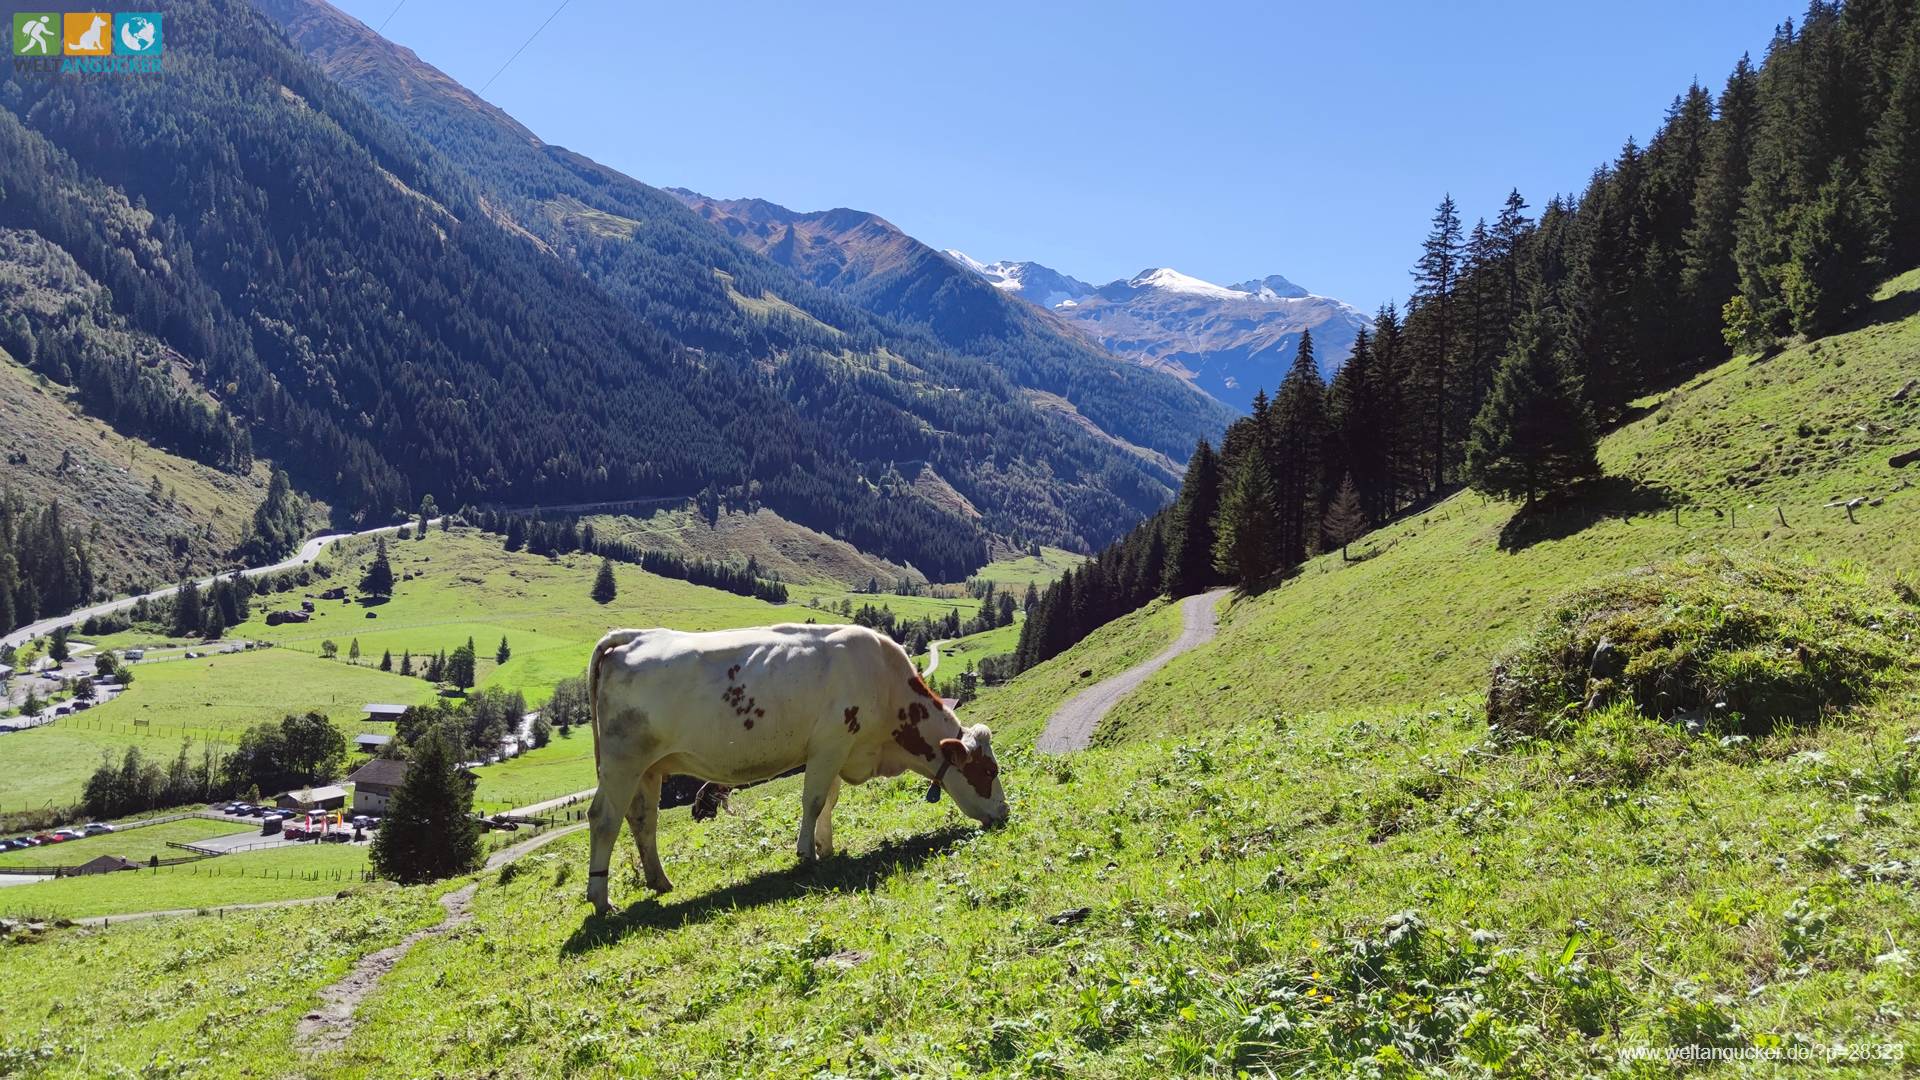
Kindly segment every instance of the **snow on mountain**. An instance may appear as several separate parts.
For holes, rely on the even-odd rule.
[[[1360,311],[1336,299],[1313,294],[1283,276],[1273,275],[1225,286],[1166,267],[1152,268],[1096,288],[1037,263],[1007,261],[984,263],[951,248],[946,255],[1002,290],[1050,311],[1118,356],[1178,375],[1221,401],[1245,410],[1259,388],[1272,392],[1291,363],[1303,331],[1312,330],[1318,364],[1329,378],[1349,352],[1357,330],[1369,321]]]
[[[955,249],[946,249],[947,256],[987,280],[996,287],[1042,308],[1053,309],[1072,306],[1094,290],[1092,286],[1036,263],[1003,261],[984,264]]]

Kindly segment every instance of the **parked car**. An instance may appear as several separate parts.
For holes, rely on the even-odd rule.
[[[66,837],[57,834],[49,833],[37,834],[34,838],[38,843],[43,845],[59,843],[64,841]]]
[[[102,823],[89,823],[84,828],[85,835],[93,836],[111,833],[115,831],[114,827],[110,825]]]

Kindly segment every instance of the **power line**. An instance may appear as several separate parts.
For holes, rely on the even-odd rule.
[[[482,94],[518,57],[558,15],[568,4],[571,0],[562,0],[555,10],[485,83],[480,88],[478,93]]]
[[[394,18],[405,5],[408,0],[399,0],[399,2],[393,10],[380,25],[376,29],[376,33],[380,33],[384,31],[385,26]]]

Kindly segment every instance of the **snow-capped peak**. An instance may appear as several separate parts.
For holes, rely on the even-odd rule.
[[[1128,281],[1128,287],[1136,289],[1153,288],[1174,292],[1203,296],[1215,299],[1245,299],[1248,294],[1184,274],[1170,268],[1163,267],[1145,270]]]

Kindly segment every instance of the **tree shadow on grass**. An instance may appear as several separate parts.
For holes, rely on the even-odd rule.
[[[825,892],[852,893],[872,890],[889,872],[919,866],[978,830],[960,825],[950,825],[934,831],[900,840],[889,840],[858,856],[835,855],[808,867],[766,871],[736,883],[678,901],[645,899],[607,915],[591,914],[561,946],[562,954],[577,955],[616,943],[639,930],[668,930],[706,921],[726,912],[796,899],[808,894]]]
[[[1498,545],[1501,551],[1516,553],[1542,541],[1563,539],[1579,533],[1604,520],[1629,518],[1658,512],[1674,505],[1675,497],[1671,489],[1620,476],[1602,476],[1519,509],[1501,530]]]

